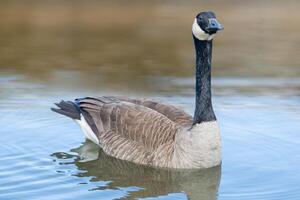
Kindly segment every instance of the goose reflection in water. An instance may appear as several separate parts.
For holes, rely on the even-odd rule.
[[[62,165],[70,164],[75,165],[78,170],[72,175],[79,177],[91,177],[90,182],[110,181],[107,185],[100,187],[90,188],[90,190],[96,190],[117,189],[125,187],[136,187],[140,189],[130,192],[129,197],[131,199],[171,195],[173,193],[179,193],[184,194],[185,198],[190,199],[212,200],[217,198],[217,194],[220,181],[221,172],[221,168],[220,166],[207,169],[195,170],[174,170],[160,169],[139,165],[111,157],[107,155],[96,145],[89,141],[87,141],[79,147],[71,150],[71,152],[75,152],[77,155],[74,160],[70,162],[70,158],[74,158],[73,154],[59,152],[51,154]]]

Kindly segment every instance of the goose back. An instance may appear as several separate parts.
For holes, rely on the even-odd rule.
[[[182,128],[180,124],[173,121],[171,119],[182,121],[178,114],[172,115],[168,109],[164,106],[159,106],[153,102],[133,100],[132,99],[126,100],[115,97],[98,97],[96,98],[89,97],[81,99],[77,99],[76,102],[79,106],[84,117],[100,141],[100,145],[106,153],[112,156],[137,163],[149,165],[153,165],[163,167],[168,167],[173,156],[175,139],[176,135]],[[146,104],[155,108],[161,108],[161,112],[168,110],[169,112],[169,118],[158,111],[142,105]]]
[[[145,98],[135,99],[122,96],[114,97],[116,96],[107,96],[107,98],[116,99],[116,100],[129,102],[147,107],[160,113],[168,118],[172,121],[181,126],[186,127],[191,127],[193,123],[193,119],[191,115],[187,114],[184,110],[175,106],[163,103],[149,99]]]

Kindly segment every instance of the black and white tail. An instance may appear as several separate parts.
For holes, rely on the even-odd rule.
[[[70,101],[63,101],[63,100],[59,103],[55,103],[55,105],[59,108],[51,108],[51,110],[58,113],[66,116],[69,117],[79,124],[86,138],[92,141],[96,144],[99,144],[99,140],[97,137],[96,133],[98,133],[98,130],[90,116],[83,109],[82,111],[77,103],[76,105],[76,101],[75,99],[75,103]]]
[[[59,108],[51,108],[51,110],[58,113],[66,116],[71,118],[75,120],[80,120],[81,116],[80,115],[81,113],[79,108],[74,102],[68,101],[63,101],[63,100],[59,103],[55,103],[55,105]]]

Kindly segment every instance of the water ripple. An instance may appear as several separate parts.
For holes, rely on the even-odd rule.
[[[299,145],[300,137],[298,133],[300,129],[299,96],[279,97],[275,95],[258,96],[248,95],[218,96],[214,99],[215,109],[221,128],[223,144],[223,153],[222,174],[220,167],[206,170],[194,170],[172,171],[149,168],[118,160],[105,155],[98,147],[89,142],[82,143],[84,139],[80,130],[72,121],[50,112],[49,108],[56,99],[51,96],[28,95],[20,93],[18,97],[14,96],[4,99],[0,99],[0,115],[5,117],[0,118],[1,135],[0,152],[0,199],[118,199],[122,198],[135,199],[231,199],[245,200],[250,199],[299,199],[300,195],[299,185],[300,175],[299,167],[300,153]],[[158,96],[157,99],[180,105],[192,114],[194,98],[190,94],[181,96],[167,95]],[[231,87],[236,81],[224,81]],[[75,94],[67,94],[66,99],[72,99]],[[291,81],[289,85],[297,85],[298,81]],[[12,82],[16,79],[3,80],[2,82]],[[248,87],[245,80],[243,87]],[[268,87],[275,87],[269,83]]]

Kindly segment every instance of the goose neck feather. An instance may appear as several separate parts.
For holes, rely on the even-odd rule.
[[[208,41],[203,41],[198,39],[194,36],[195,49],[196,53],[196,95],[195,110],[193,123],[195,124],[203,122],[215,121],[216,119],[212,106],[211,95],[211,70],[212,48],[212,40]]]

